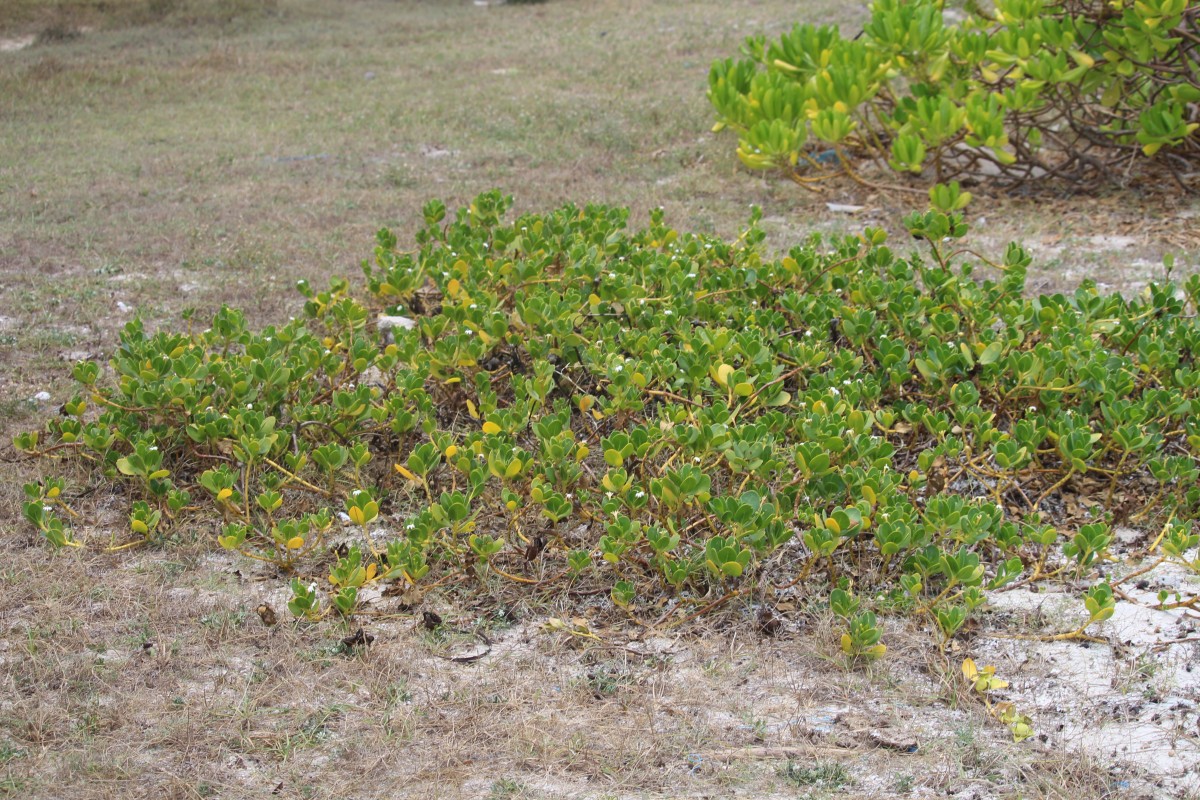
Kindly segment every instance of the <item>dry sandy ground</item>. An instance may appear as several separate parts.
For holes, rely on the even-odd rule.
[[[1195,618],[1126,604],[1097,631],[1111,643],[1035,642],[1002,637],[1013,632],[1057,631],[1084,615],[1079,597],[1022,589],[994,594],[979,629],[941,653],[929,633],[904,620],[886,620],[887,658],[867,668],[848,667],[836,652],[836,634],[826,613],[783,595],[773,601],[782,624],[772,637],[758,629],[756,604],[728,609],[692,629],[667,633],[632,625],[586,597],[537,599],[494,582],[486,593],[447,585],[420,599],[374,595],[356,625],[294,623],[280,577],[199,543],[176,550],[93,557],[68,552],[52,555],[22,533],[10,533],[0,604],[0,724],[1,794],[45,798],[746,797],[1167,798],[1199,796],[1200,635]],[[998,695],[1031,716],[1037,735],[1017,745],[963,684],[959,664],[968,655],[1012,684]],[[1133,594],[1149,603],[1158,586],[1196,579],[1155,572]],[[264,602],[278,612],[279,623],[268,628],[254,611]],[[359,626],[374,639],[367,647],[342,644]],[[444,622],[432,632],[422,622],[428,610]]]

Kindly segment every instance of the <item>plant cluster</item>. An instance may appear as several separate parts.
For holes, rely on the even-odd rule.
[[[717,60],[710,71],[709,97],[720,118],[716,130],[727,126],[739,134],[738,157],[749,168],[782,170],[803,186],[830,176],[836,167],[853,176],[852,156],[867,157],[900,173],[934,174],[936,182],[996,175],[1009,184],[1048,177],[1080,184],[1106,180],[1163,151],[1157,161],[1182,183],[1200,160],[1200,115],[1200,5],[1182,0],[997,0],[989,11],[970,1],[958,22],[948,24],[944,0],[876,0],[860,35],[845,39],[836,26],[799,25],[773,43],[760,36],[746,40],[743,60]]]
[[[130,321],[108,366],[84,361],[73,367],[79,391],[42,430],[16,436],[17,449],[55,462],[57,475],[26,486],[25,518],[55,546],[92,546],[68,500],[68,484],[86,484],[82,497],[128,496],[128,531],[109,550],[160,542],[190,529],[211,536],[221,547],[268,564],[291,581],[291,613],[307,619],[361,613],[363,588],[386,581],[425,588],[446,580],[507,581],[535,592],[605,592],[624,614],[679,625],[739,596],[789,591],[829,606],[846,623],[841,645],[847,656],[870,660],[886,653],[875,610],[920,614],[945,641],[956,635],[992,590],[1059,578],[1083,590],[1087,622],[1058,636],[1069,639],[1111,614],[1117,588],[1103,578],[1116,516],[1156,522],[1155,557],[1198,570],[1192,521],[1200,507],[1200,277],[1150,286],[1138,299],[1104,294],[1088,283],[1071,295],[1023,296],[1028,254],[1013,244],[996,264],[955,247],[963,219],[931,209],[906,220],[928,252],[894,253],[879,230],[827,240],[815,235],[777,259],[765,256],[758,210],[735,242],[677,232],[656,211],[643,231],[626,231],[627,211],[598,205],[502,221],[512,199],[491,191],[449,219],[443,203],[429,202],[412,250],[381,230],[360,297],[340,278],[320,291],[301,281],[303,316],[254,332],[239,311],[223,307],[203,330],[151,332]],[[413,327],[378,328],[378,313],[409,316]],[[1162,597],[1161,607],[1196,604],[1196,596]]]

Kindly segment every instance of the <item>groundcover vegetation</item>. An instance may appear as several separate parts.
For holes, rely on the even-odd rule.
[[[302,283],[303,313],[286,324],[250,331],[241,312],[225,307],[204,324],[154,332],[133,320],[108,364],[81,362],[73,368],[79,391],[43,429],[16,437],[17,449],[52,461],[54,476],[26,485],[25,517],[54,546],[118,550],[200,536],[263,563],[291,584],[290,612],[306,620],[363,614],[362,589],[386,580],[394,593],[456,581],[517,584],[526,591],[593,602],[600,595],[637,621],[665,629],[690,621],[741,595],[766,603],[785,591],[844,619],[841,648],[850,659],[868,660],[885,654],[875,611],[917,615],[943,644],[956,635],[991,592],[1040,581],[1065,586],[1080,595],[1079,616],[1048,636],[1071,639],[1110,615],[1122,592],[1108,552],[1118,523],[1144,528],[1144,564],[1172,561],[1194,571],[1200,449],[1200,276],[1151,286],[1137,299],[1103,294],[1087,282],[1072,295],[1024,296],[1028,253],[1012,244],[997,262],[960,247],[962,216],[931,210],[905,220],[915,238],[898,253],[879,229],[832,240],[814,235],[779,258],[767,257],[756,210],[736,241],[676,232],[655,212],[647,228],[630,233],[625,209],[591,206],[503,220],[512,200],[492,191],[448,219],[443,203],[430,202],[411,248],[381,230],[361,288],[337,278],[321,291]],[[99,531],[88,522],[113,501],[127,503],[128,528]],[[1197,596],[1163,592],[1160,607],[1194,606]]]
[[[1183,0],[998,0],[993,4],[966,3],[951,13],[942,0],[876,0],[864,28],[854,37],[843,37],[836,26],[802,24],[773,43],[758,35],[745,40],[742,60],[717,60],[710,71],[709,98],[720,118],[717,128],[728,126],[739,134],[738,158],[751,169],[778,169],[807,187],[842,171],[858,179],[851,159],[868,159],[902,173],[933,175],[938,182],[958,178],[1013,185],[1039,180],[1089,187],[1153,168],[1185,190],[1200,156],[1194,105],[1200,98],[1200,6]]]

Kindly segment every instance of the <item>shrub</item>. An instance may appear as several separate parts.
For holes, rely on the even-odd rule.
[[[963,220],[935,211],[910,216],[908,226],[928,243],[928,256],[895,254],[879,229],[826,241],[815,235],[780,258],[767,258],[756,212],[735,242],[677,232],[655,211],[646,229],[628,233],[626,210],[588,205],[502,222],[511,200],[492,191],[448,219],[443,204],[431,201],[411,251],[382,229],[360,293],[339,278],[320,291],[302,282],[303,316],[253,332],[239,311],[223,307],[203,330],[151,332],[131,321],[107,366],[83,361],[73,368],[80,390],[42,430],[17,436],[16,448],[53,460],[62,475],[27,486],[26,518],[55,545],[86,546],[109,537],[76,533],[66,523],[67,482],[109,483],[130,499],[128,532],[110,550],[168,541],[184,528],[211,530],[219,546],[274,565],[291,579],[293,613],[306,618],[357,613],[363,588],[384,580],[420,585],[454,572],[551,591],[593,586],[634,616],[668,595],[680,598],[675,625],[774,581],[829,605],[846,626],[841,645],[848,657],[870,659],[885,653],[873,608],[921,613],[948,640],[992,591],[1010,583],[1067,577],[1085,586],[1088,622],[1111,615],[1113,591],[1095,578],[1108,555],[1116,499],[1138,519],[1164,518],[1160,557],[1196,569],[1191,521],[1200,507],[1200,324],[1200,278],[1151,286],[1136,300],[1102,294],[1089,282],[1073,293],[1023,298],[1028,254],[1013,244],[996,264],[953,249]],[[381,332],[374,319],[380,311],[414,320]]]
[[[837,163],[852,175],[851,156],[871,159],[901,173],[932,174],[936,182],[992,176],[1009,185],[1047,177],[1082,185],[1114,178],[1151,159],[1182,183],[1200,164],[1200,6],[1183,0],[1115,0],[998,0],[990,13],[971,2],[959,23],[947,24],[941,0],[877,0],[860,35],[848,40],[833,26],[800,25],[774,43],[752,36],[742,48],[747,58],[714,62],[709,76],[709,97],[720,118],[716,128],[729,127],[739,135],[738,158],[750,168],[782,170],[801,183],[820,179]]]

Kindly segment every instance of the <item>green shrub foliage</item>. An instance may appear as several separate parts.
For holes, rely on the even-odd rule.
[[[937,181],[995,176],[1009,184],[1051,177],[1077,183],[1109,179],[1152,157],[1182,180],[1200,164],[1200,5],[1183,0],[997,0],[989,12],[972,3],[948,25],[949,12],[940,0],[876,0],[861,34],[845,39],[836,26],[800,25],[774,42],[752,36],[743,47],[745,59],[716,61],[711,68],[709,97],[720,118],[716,128],[728,126],[739,134],[738,158],[751,169],[782,169],[798,181],[818,180],[839,163],[852,174],[851,154],[884,163],[897,172],[930,175]]]
[[[827,603],[847,625],[842,647],[850,657],[873,658],[884,653],[873,609],[892,608],[928,615],[931,629],[952,638],[992,589],[1062,576],[1088,587],[1086,620],[1110,615],[1114,594],[1094,578],[1109,556],[1114,515],[1155,522],[1160,556],[1193,567],[1200,455],[1200,277],[1150,287],[1136,300],[1102,294],[1088,283],[1073,294],[1023,297],[1028,255],[1014,244],[996,264],[954,250],[962,218],[932,211],[907,219],[927,255],[894,253],[879,230],[827,241],[815,235],[780,258],[767,258],[756,219],[733,241],[676,232],[655,212],[645,230],[626,231],[627,210],[592,205],[502,221],[511,201],[493,191],[447,219],[443,204],[430,202],[412,250],[383,229],[359,291],[342,279],[319,291],[302,282],[304,314],[284,324],[250,331],[241,312],[223,307],[202,330],[152,332],[131,321],[108,365],[83,361],[73,369],[80,391],[43,430],[17,436],[16,448],[54,460],[59,476],[27,485],[26,518],[55,545],[120,548],[167,541],[198,531],[225,548],[277,566],[293,586],[292,612],[304,618],[357,613],[363,589],[384,580],[423,585],[459,574],[551,591],[603,592],[630,615],[674,596],[677,623],[727,598],[775,585]],[[124,539],[87,531],[88,508],[69,509],[67,486],[119,485],[99,495],[129,497],[129,527]],[[409,316],[416,324],[379,329],[379,312]]]

